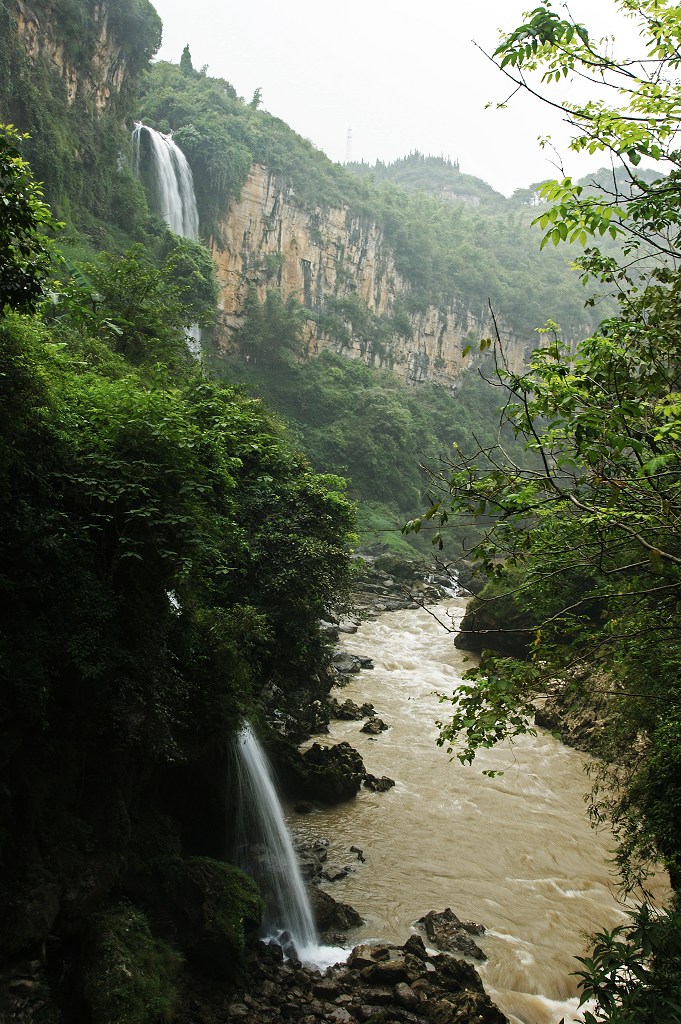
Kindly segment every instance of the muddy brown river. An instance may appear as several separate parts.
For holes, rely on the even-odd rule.
[[[367,922],[350,936],[351,943],[371,939],[404,942],[424,913],[449,907],[460,917],[481,922],[488,931],[479,941],[489,959],[480,969],[487,990],[514,1024],[555,1024],[576,1019],[577,987],[571,972],[578,966],[573,958],[588,950],[587,933],[622,922],[624,909],[617,903],[616,880],[609,864],[613,842],[610,833],[590,829],[583,797],[589,785],[583,771],[584,757],[543,732],[505,748],[481,752],[472,767],[463,766],[436,745],[436,719],[446,713],[433,691],[450,691],[468,667],[465,654],[454,647],[453,639],[426,611],[390,612],[360,625],[357,634],[342,637],[341,648],[373,658],[376,668],[354,675],[336,696],[370,703],[391,728],[374,739],[361,732],[361,722],[332,722],[330,735],[317,738],[324,743],[348,740],[362,755],[369,773],[393,777],[397,785],[384,794],[362,790],[353,801],[306,815],[288,814],[289,827],[300,837],[325,837],[330,841],[329,863],[354,865],[347,878],[324,885],[335,898],[351,903]],[[436,610],[443,619],[449,612],[458,622],[465,608],[463,600],[453,599]],[[481,775],[483,767],[506,770],[493,780]],[[366,863],[360,863],[348,850],[353,845],[363,849]]]

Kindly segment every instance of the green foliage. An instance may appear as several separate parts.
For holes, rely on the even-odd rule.
[[[189,238],[182,238],[167,231],[164,242],[159,251],[159,257],[165,262],[161,265],[168,270],[170,279],[179,289],[180,298],[189,309],[195,322],[203,326],[210,326],[215,320],[218,296],[218,286],[215,265],[209,251],[204,245]]]
[[[426,383],[416,388],[402,384],[394,375],[325,350],[317,358],[296,364],[272,366],[235,361],[215,361],[216,371],[232,380],[244,381],[280,413],[317,470],[346,477],[351,498],[360,501],[359,528],[363,547],[376,553],[386,548],[414,558],[415,550],[430,551],[428,530],[415,540],[400,535],[404,518],[414,515],[432,481],[429,468],[447,455],[453,435],[462,445],[473,433],[491,445],[496,437],[496,397],[477,373],[466,376],[456,394]],[[468,526],[457,535],[457,542],[470,548],[480,529]]]
[[[522,88],[540,89],[576,73],[592,85],[590,97],[586,102],[551,100],[564,111],[575,132],[569,146],[576,152],[607,153],[613,162],[613,173],[597,192],[588,194],[570,178],[544,183],[539,192],[553,206],[537,218],[543,229],[551,225],[543,240],[558,244],[566,239],[584,242],[591,236],[622,236],[625,255],[653,250],[663,260],[674,261],[679,245],[679,207],[677,181],[681,167],[676,141],[677,115],[680,93],[678,76],[681,23],[678,7],[667,0],[618,0],[619,11],[637,23],[640,35],[641,55],[618,56],[610,39],[597,40],[585,26],[556,15],[549,0],[544,0],[517,29],[504,35],[492,58]],[[638,170],[642,160],[646,158],[662,163],[665,174],[652,174]],[[540,85],[534,86],[534,77],[540,76]],[[591,270],[588,258],[583,265]]]
[[[609,151],[622,171],[577,187],[568,179],[544,184],[539,192],[553,205],[537,218],[552,243],[622,234],[625,265],[612,250],[593,247],[579,260],[584,271],[617,288],[620,310],[573,351],[562,344],[556,324],[549,323],[525,373],[509,373],[499,356],[495,382],[505,396],[502,418],[524,442],[532,461],[523,465],[500,445],[492,453],[456,451],[439,497],[412,528],[432,519],[443,528],[459,520],[487,518],[486,534],[473,553],[479,564],[532,618],[534,633],[530,660],[524,664],[488,656],[469,676],[474,686],[453,693],[454,718],[442,724],[442,740],[454,747],[463,740],[462,760],[471,761],[477,748],[527,731],[533,700],[578,670],[592,674],[594,692],[608,700],[611,740],[622,760],[599,770],[590,809],[595,821],[609,820],[619,841],[617,857],[627,887],[643,879],[650,863],[663,862],[677,891],[681,884],[679,667],[679,610],[681,606],[681,363],[679,359],[680,294],[676,127],[681,14],[677,5],[653,0],[622,0],[618,7],[639,21],[645,61],[617,60],[611,45],[596,43],[585,28],[557,15],[547,0],[517,30],[503,37],[494,59],[523,88],[540,69],[547,84],[575,72],[604,86],[620,106],[601,101],[562,105],[575,129],[574,150]],[[586,999],[593,996],[598,1010],[585,1012],[586,1021],[616,1023],[681,1019],[680,924],[676,907],[657,917],[645,903],[628,926],[600,935],[581,975]],[[666,160],[672,169],[668,178],[635,173],[643,156]],[[637,262],[653,250],[660,258],[635,272],[626,267],[627,258]],[[491,457],[493,468],[483,466],[481,456]]]
[[[302,329],[307,316],[295,295],[291,293],[285,301],[278,290],[268,289],[264,303],[260,303],[255,286],[251,286],[248,296],[244,304],[244,320],[236,335],[236,341],[242,354],[248,361],[273,366],[280,366],[289,364],[302,354]]]
[[[5,643],[10,664],[26,659],[20,685],[27,697],[44,687],[43,678],[67,673],[74,687],[88,685],[99,721],[116,720],[146,735],[151,748],[173,750],[191,716],[204,714],[198,691],[190,698],[189,680],[199,674],[191,665],[192,652],[202,641],[207,701],[214,702],[210,689],[233,694],[234,708],[224,705],[228,720],[238,716],[251,674],[243,655],[254,646],[257,666],[264,671],[303,672],[320,651],[316,622],[345,574],[344,532],[351,528],[351,510],[342,495],[326,489],[288,449],[259,406],[190,374],[180,389],[154,379],[151,389],[130,370],[117,378],[103,377],[69,358],[67,345],[51,346],[44,329],[9,321],[4,328],[7,357],[4,409],[22,407],[22,415],[6,427],[10,462],[5,473],[6,596],[11,595],[15,613],[6,624]],[[43,587],[37,606],[30,575],[20,576],[27,544],[36,559],[36,574],[42,562]],[[41,485],[22,477],[19,456],[27,447]],[[60,643],[32,642],[33,631],[42,632],[44,614]],[[212,679],[210,661],[232,658],[231,673]],[[56,611],[62,592],[73,593],[73,606]],[[42,393],[40,424],[27,416]],[[174,593],[184,612],[178,617],[166,594]],[[31,713],[50,706],[50,688]],[[291,651],[291,662],[276,663],[283,650]],[[11,511],[19,506],[26,512],[18,522]],[[242,630],[243,649],[235,643]]]
[[[454,710],[446,721],[437,721],[439,730],[438,745],[445,747],[448,753],[455,753],[461,764],[472,764],[478,750],[491,747],[504,740],[524,735],[537,735],[531,725],[534,715],[534,706],[524,695],[527,691],[527,671],[519,680],[513,669],[513,663],[488,657],[483,664],[482,671],[476,674],[477,685],[456,689],[451,698],[441,694],[441,703],[452,703]],[[482,773],[492,777],[501,773],[487,769]]]
[[[95,915],[90,926],[89,945],[89,962],[85,973],[83,989],[93,1024],[162,1024],[172,1019],[172,1011],[176,996],[176,981],[182,961],[180,956],[161,940],[152,936],[147,920],[140,911],[128,904],[122,904]]]
[[[190,50],[188,45],[186,45],[181,54],[179,67],[181,72],[186,75],[192,75],[194,71]]]
[[[0,311],[6,306],[27,312],[34,308],[42,293],[42,281],[48,269],[51,251],[44,230],[58,227],[48,206],[43,202],[41,189],[34,179],[29,166],[23,159],[19,147],[25,136],[20,136],[10,127],[0,125]]]
[[[614,1024],[657,1024],[662,1021],[669,1024],[678,1024],[681,1020],[681,921],[678,910],[657,914],[644,905],[630,915],[631,921],[609,932],[598,933],[591,957],[579,958],[584,968],[578,973],[583,991],[581,1002],[595,1000],[596,1012],[586,1009],[583,1016],[586,1024],[599,1024],[604,1021]]]
[[[599,334],[584,342],[570,359],[550,331],[548,344],[535,353],[527,373],[516,375],[500,370],[499,382],[506,391],[505,418],[524,440],[534,461],[524,466],[510,460],[501,446],[494,451],[495,469],[484,471],[478,455],[467,456],[458,448],[446,483],[448,498],[436,501],[425,517],[445,527],[451,522],[489,517],[486,534],[473,553],[487,573],[498,577],[531,614],[535,629],[532,666],[518,671],[525,681],[511,690],[523,702],[549,678],[577,658],[616,670],[623,697],[630,691],[644,699],[619,704],[619,713],[649,734],[653,752],[679,692],[672,664],[678,656],[675,625],[681,593],[681,547],[679,501],[681,494],[681,466],[675,398],[680,388],[678,356],[678,288],[675,279],[666,288],[655,286],[629,302],[628,316],[606,322]],[[681,837],[671,836],[663,821],[673,818],[670,804],[664,813],[652,808],[665,789],[650,785],[644,758],[638,782],[633,761],[630,796],[623,796],[615,818],[637,817],[628,800],[637,791],[636,810],[647,824],[630,830],[626,854],[649,853],[651,827],[656,831],[656,846],[674,871]],[[652,641],[664,644],[669,660],[651,656]],[[520,567],[511,577],[508,566]],[[667,759],[675,760],[667,743]]]
[[[226,744],[245,716],[254,714],[261,688],[274,682],[293,704],[309,702],[310,685],[324,667],[328,651],[318,623],[349,583],[349,541],[355,517],[338,480],[317,476],[261,405],[236,390],[205,379],[187,357],[182,327],[197,314],[182,301],[201,260],[197,247],[171,244],[161,267],[150,264],[138,248],[117,257],[107,253],[83,267],[61,263],[63,280],[38,312],[24,316],[6,307],[0,321],[0,590],[5,613],[0,630],[3,735],[10,738],[3,763],[0,851],[8,870],[1,900],[12,903],[14,891],[38,900],[34,877],[60,880],[51,892],[70,886],[69,927],[76,933],[91,909],[124,881],[134,816],[142,817],[169,781],[220,764]],[[142,924],[129,929],[143,964],[139,978],[109,977],[115,990],[100,1001],[94,989],[88,997],[103,1021],[128,999],[128,1019],[153,1020],[166,1011],[145,973],[154,953]],[[196,846],[222,842],[223,812]],[[81,877],[96,878],[96,888],[79,904]],[[177,806],[176,834],[187,827],[188,809]],[[112,950],[101,943],[101,963]]]
[[[371,176],[377,183],[390,182],[410,191],[420,191],[441,196],[444,200],[470,202],[474,205],[480,202],[504,204],[504,197],[485,182],[474,176],[461,172],[459,162],[442,157],[426,156],[415,150],[407,156],[389,163],[378,161],[373,166],[365,163],[350,163],[345,165],[350,171],[360,177]]]
[[[193,282],[187,273],[199,246],[187,247],[184,241],[170,253],[159,268],[147,260],[143,246],[138,246],[120,256],[109,253],[100,253],[97,261],[79,267],[61,293],[53,293],[56,314],[70,327],[76,326],[91,336],[108,340],[113,348],[134,366],[151,365],[162,362],[169,365],[188,364],[190,359],[185,342],[186,332],[197,319],[197,310],[187,303],[186,298]],[[174,283],[184,275],[184,282]]]
[[[388,451],[382,456],[382,444],[391,442],[396,451],[400,444],[400,424],[405,425],[408,417],[407,410],[396,405],[393,397],[400,388],[392,378],[380,378],[363,365],[323,352],[319,358],[300,365],[288,366],[285,373],[252,372],[250,368],[231,365],[224,370],[231,375],[237,372],[252,384],[263,397],[288,420],[299,433],[305,449],[313,464],[324,471],[349,476],[352,495],[370,500],[386,500],[399,488],[391,478],[386,489],[385,482],[398,467]],[[382,422],[373,424],[380,435],[370,438],[371,429],[362,416],[370,414],[370,407]],[[388,406],[392,401],[392,409],[398,408],[399,423],[391,424]],[[404,459],[404,474],[414,474],[414,466]],[[378,468],[380,472],[380,482],[371,475]]]
[[[413,560],[417,554],[414,544],[408,542],[401,532],[404,516],[395,505],[384,499],[384,501],[361,500],[358,509],[358,527],[359,544],[362,550],[370,554],[394,559],[396,565],[404,564],[405,560]],[[392,576],[392,571],[382,564],[379,568],[386,568]]]

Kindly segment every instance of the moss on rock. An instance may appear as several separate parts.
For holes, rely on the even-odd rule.
[[[186,860],[182,910],[186,916],[187,928],[182,930],[187,940],[186,951],[188,957],[200,967],[220,977],[233,976],[244,952],[247,938],[257,932],[265,906],[255,882],[247,875],[232,865],[207,858],[199,857]]]
[[[154,1024],[171,1020],[176,994],[176,984],[182,961],[182,957],[165,942],[152,936],[146,916],[131,904],[121,904],[94,915],[87,940],[87,962],[83,982],[83,994],[91,1015],[92,1024]]]

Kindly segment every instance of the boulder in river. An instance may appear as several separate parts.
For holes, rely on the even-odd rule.
[[[437,948],[446,952],[458,952],[477,960],[487,960],[486,955],[470,936],[484,934],[485,929],[483,925],[468,921],[461,921],[449,907],[441,912],[431,911],[416,922],[422,927],[430,943]]]
[[[387,776],[383,776],[379,778],[371,774],[367,774],[364,780],[364,786],[369,789],[375,792],[385,792],[395,785],[395,781]]]
[[[352,674],[357,673],[363,669],[373,669],[374,666],[371,658],[364,656],[357,655],[344,651],[336,651],[331,658],[332,665],[336,672],[340,674]]]
[[[378,735],[390,727],[381,719],[375,716],[371,716],[364,724],[361,729],[361,732],[371,735]]]
[[[363,920],[357,911],[349,904],[336,900],[327,892],[316,886],[311,886],[307,888],[313,914],[318,930],[323,941],[336,941],[338,932],[345,932],[362,924]]]
[[[328,702],[330,717],[341,720],[360,720],[364,718],[374,716],[375,712],[373,705],[366,702],[360,706],[350,699],[345,700],[341,705],[335,698],[329,698]]]
[[[330,804],[349,799],[358,792],[366,773],[361,756],[347,741],[328,747],[315,743],[302,755],[307,777],[306,782],[309,795]]]
[[[324,867],[328,859],[329,840],[321,837],[303,840],[293,835],[293,842],[298,863],[304,881],[317,881],[321,878]]]

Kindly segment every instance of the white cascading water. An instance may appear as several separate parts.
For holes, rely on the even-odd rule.
[[[198,239],[199,219],[191,169],[185,155],[174,142],[170,134],[166,135],[138,122],[133,131],[133,172],[140,178],[142,134],[147,136],[151,156],[158,211],[173,232],[181,236],[194,240]]]
[[[267,758],[250,725],[246,724],[239,733],[235,753],[237,779],[233,794],[238,802],[234,858],[240,867],[254,876],[267,903],[263,927],[264,936],[279,942],[285,947],[292,941],[299,958],[304,962],[324,966],[346,958],[348,950],[320,945],[312,912]]]
[[[141,178],[142,154],[142,136],[147,137],[152,170],[151,177],[154,204],[158,213],[174,233],[196,241],[199,236],[199,218],[191,168],[183,152],[175,143],[170,134],[166,135],[138,122],[132,132],[133,150],[133,172],[137,178]],[[189,329],[187,342],[192,354],[198,358],[201,352],[201,335],[199,326],[195,325]]]

